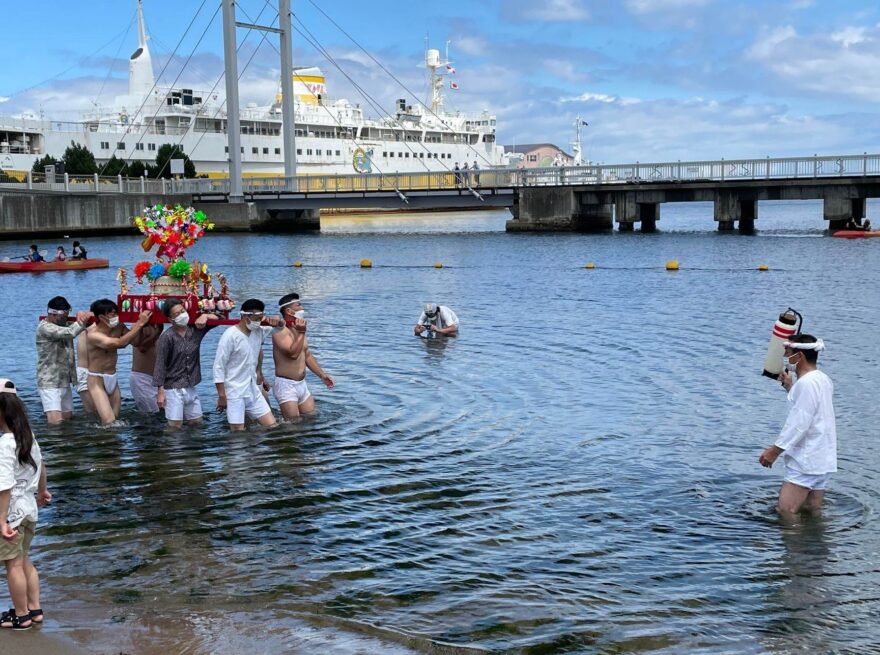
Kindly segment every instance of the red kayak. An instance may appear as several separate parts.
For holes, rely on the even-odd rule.
[[[109,260],[105,259],[86,259],[84,260],[76,260],[37,262],[20,261],[18,262],[0,262],[0,273],[28,272],[33,273],[54,271],[86,270],[88,269],[109,268]]]
[[[832,236],[840,238],[845,238],[850,239],[859,238],[880,237],[880,231],[849,230],[840,230],[833,233]]]

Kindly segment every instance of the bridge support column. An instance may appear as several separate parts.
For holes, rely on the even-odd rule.
[[[714,218],[719,232],[729,232],[734,230],[737,222],[741,233],[749,234],[754,231],[754,222],[757,217],[757,201],[753,198],[745,198],[736,192],[727,190],[719,190],[714,193]]]
[[[292,209],[290,210],[268,210],[268,220],[258,225],[254,225],[253,230],[276,232],[300,232],[316,230],[320,230],[320,209]]]
[[[638,203],[641,226],[641,232],[646,233],[651,233],[656,231],[656,224],[659,219],[660,209],[659,203]]]
[[[833,231],[846,228],[851,218],[859,225],[866,214],[866,198],[851,197],[848,189],[827,188],[824,193],[823,216],[828,223],[828,229]]]
[[[618,222],[618,228],[620,232],[634,232],[634,222]]]
[[[506,223],[507,231],[577,231],[592,232],[609,230],[612,226],[612,206],[602,202],[592,194],[581,194],[569,187],[530,187],[521,189],[517,193],[517,200],[512,211],[513,218]]]

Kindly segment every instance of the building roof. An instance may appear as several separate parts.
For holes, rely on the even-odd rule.
[[[526,154],[542,147],[549,147],[558,150],[567,157],[572,158],[574,157],[563,150],[563,149],[552,143],[534,143],[532,144],[504,145],[502,146],[505,152],[512,152]]]

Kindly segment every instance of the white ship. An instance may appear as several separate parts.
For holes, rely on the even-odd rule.
[[[379,119],[368,119],[359,105],[345,100],[330,101],[323,72],[315,67],[295,69],[289,89],[294,95],[297,171],[299,175],[444,171],[476,161],[481,168],[501,165],[503,149],[495,143],[496,116],[487,112],[472,116],[443,109],[445,85],[457,88],[448,75],[455,70],[437,49],[426,50],[425,64],[430,74],[431,95],[424,104],[408,105],[403,99],[396,102],[396,114]],[[0,117],[0,167],[6,171],[29,171],[35,160],[49,154],[58,160],[72,141],[86,146],[101,165],[113,156],[128,161],[154,162],[157,150],[166,143],[179,145],[194,163],[198,173],[216,177],[228,176],[227,120],[223,101],[218,94],[183,88],[160,88],[156,85],[140,0],[137,4],[139,46],[130,57],[128,95],[117,97],[113,111],[84,116],[78,122],[61,122],[32,117]],[[276,98],[266,106],[249,105],[241,110],[242,167],[245,176],[284,175],[281,111],[281,84]]]

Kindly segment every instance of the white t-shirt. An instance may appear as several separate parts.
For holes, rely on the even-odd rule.
[[[252,396],[256,386],[256,367],[265,337],[275,330],[282,329],[264,326],[257,330],[251,330],[249,335],[245,335],[237,326],[232,326],[223,333],[218,343],[213,368],[213,376],[214,384],[223,382],[227,398],[243,398]]]
[[[23,465],[19,463],[17,455],[17,448],[14,435],[8,432],[0,435],[0,491],[12,490],[7,518],[7,523],[13,528],[17,527],[26,519],[36,522],[38,518],[38,508],[35,497],[40,477],[41,452],[35,438],[31,450],[31,455],[36,465],[36,470],[27,464]]]
[[[459,321],[458,317],[452,310],[445,306],[440,305],[438,308],[438,313],[434,316],[433,320],[428,318],[427,314],[423,311],[419,318],[418,324],[423,325],[427,325],[432,324],[437,327],[444,328],[454,325],[458,325]]]
[[[814,475],[837,472],[837,446],[835,416],[832,399],[833,393],[833,382],[823,371],[814,370],[800,377],[791,388],[788,396],[791,406],[786,422],[775,444],[780,448],[784,449],[783,460],[786,466],[802,473]]]

